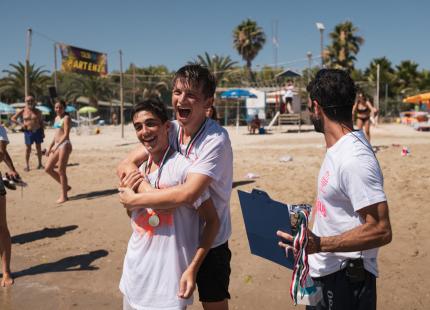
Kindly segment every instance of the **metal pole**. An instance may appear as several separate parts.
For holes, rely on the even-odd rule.
[[[57,43],[54,43],[54,85],[56,89],[57,93],[58,92],[58,88],[57,71],[58,71],[57,66]]]
[[[121,127],[121,137],[124,138],[124,105],[123,86],[123,74],[122,55],[122,50],[119,50],[120,62],[120,109]]]
[[[133,83],[133,105],[136,105],[136,73],[135,66],[136,65],[132,64]]]
[[[379,95],[380,73],[380,64],[377,64],[377,77],[376,94],[375,106],[378,110],[379,108]]]
[[[321,67],[324,68],[324,54],[323,39],[323,35],[324,29],[320,29],[320,40],[321,56]]]
[[[385,86],[385,98],[384,100],[385,112],[384,116],[387,115],[388,99],[388,83],[386,83]]]
[[[309,52],[307,52],[308,62],[308,83],[310,83],[311,78],[311,74],[312,58],[312,54],[309,50]]]
[[[32,29],[30,28],[29,27],[27,31],[26,44],[26,52],[25,71],[25,96],[26,98],[29,94],[29,75],[30,57],[31,39],[32,33]]]

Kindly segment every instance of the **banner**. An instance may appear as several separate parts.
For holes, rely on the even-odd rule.
[[[61,69],[65,72],[73,72],[86,75],[101,76],[107,75],[108,72],[107,67],[107,54],[88,50],[63,44],[59,44],[60,48],[62,57],[62,64]]]

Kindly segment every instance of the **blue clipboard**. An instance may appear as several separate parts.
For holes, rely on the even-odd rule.
[[[287,258],[284,249],[278,246],[280,239],[276,234],[278,229],[291,234],[290,213],[287,205],[271,199],[266,192],[259,190],[253,189],[251,193],[238,190],[239,199],[245,224],[246,231],[251,253],[293,270],[294,260],[291,250]]]

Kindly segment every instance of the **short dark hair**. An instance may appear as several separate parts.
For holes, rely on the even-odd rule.
[[[156,116],[160,119],[162,123],[164,123],[168,120],[168,116],[167,109],[165,105],[162,101],[154,99],[148,99],[141,102],[140,102],[134,106],[132,114],[132,120],[134,119],[135,115],[141,111],[146,111],[150,112]]]
[[[216,80],[213,74],[205,67],[199,64],[190,64],[182,67],[176,72],[172,82],[174,86],[178,80],[185,84],[188,84],[192,87],[198,88],[200,87],[206,99],[214,96],[216,88]]]
[[[309,96],[312,101],[317,101],[319,105],[330,120],[341,122],[347,122],[352,120],[352,107],[353,107],[356,95],[356,87],[354,82],[346,71],[338,69],[322,69],[316,74],[315,78],[311,81],[307,87],[307,91],[309,92]]]

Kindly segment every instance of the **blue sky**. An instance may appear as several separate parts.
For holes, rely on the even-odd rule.
[[[320,54],[319,35],[314,22],[323,22],[326,28],[324,36],[325,43],[330,43],[328,34],[340,21],[351,20],[359,29],[358,33],[366,40],[358,55],[357,68],[365,68],[373,58],[385,56],[395,65],[402,60],[412,60],[419,64],[421,69],[430,69],[430,58],[429,23],[430,1],[367,0],[355,1],[342,0],[308,1],[270,0],[219,0],[139,0],[106,1],[89,0],[61,1],[0,0],[0,72],[10,64],[25,60],[25,34],[28,27],[34,30],[30,61],[49,70],[53,70],[53,42],[45,37],[80,47],[108,53],[109,71],[119,69],[118,50],[123,49],[125,68],[132,62],[139,66],[164,64],[173,71],[206,51],[210,54],[229,55],[232,59],[244,64],[232,45],[232,31],[243,19],[250,18],[256,20],[266,33],[267,41],[263,49],[255,59],[253,65],[274,64],[274,55],[271,41],[273,21],[278,20],[278,62],[285,67],[300,70],[307,66],[306,53],[310,50],[315,56]]]

